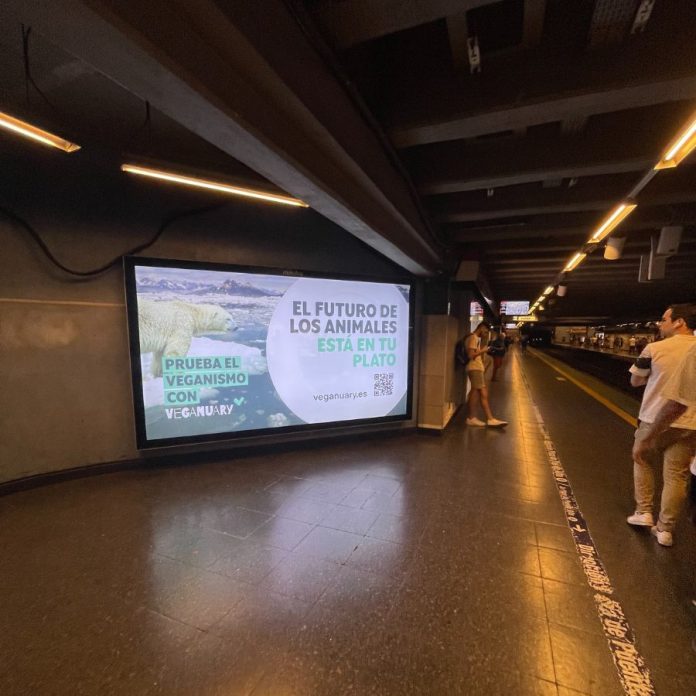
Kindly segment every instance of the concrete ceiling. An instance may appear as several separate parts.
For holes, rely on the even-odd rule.
[[[180,142],[176,157],[235,178],[259,182],[305,199],[313,208],[416,275],[455,271],[460,260],[478,260],[498,299],[536,299],[611,208],[649,172],[670,139],[696,109],[696,32],[692,0],[657,0],[638,27],[640,0],[429,0],[266,0],[151,0],[147,3],[124,3],[117,0],[6,0],[0,11],[3,26],[31,25],[37,37],[34,74],[42,89],[59,103],[80,103],[82,137],[102,138],[105,122],[120,148],[136,132],[145,99],[156,109],[159,135],[169,149]],[[657,313],[666,302],[696,299],[696,157],[676,169],[659,173],[638,193],[638,208],[619,229],[628,239],[622,260],[608,263],[597,250],[569,279],[569,295],[548,308],[552,317],[596,315],[598,298],[616,316]],[[680,252],[668,260],[666,280],[637,283],[639,258],[650,250],[650,237],[668,224],[685,226]],[[23,72],[9,31],[0,40],[3,98],[17,104],[23,94]]]
[[[656,0],[648,14],[639,0],[599,0],[573,3],[560,0],[504,0],[497,2],[420,2],[416,0],[370,3],[359,0],[306,0],[302,3],[337,55],[344,70],[396,147],[438,232],[458,259],[478,259],[499,299],[534,299],[552,282],[609,211],[650,171],[665,147],[696,109],[696,31],[693,2]],[[696,155],[677,169],[659,173],[638,193],[638,208],[619,229],[628,239],[621,261],[605,261],[599,248],[568,279],[569,293],[548,307],[551,317],[596,315],[598,302],[616,316],[654,314],[667,302],[696,299]],[[666,280],[638,283],[639,258],[650,251],[650,238],[667,224],[686,225],[679,253],[668,260]],[[478,60],[470,60],[470,45],[478,46]]]

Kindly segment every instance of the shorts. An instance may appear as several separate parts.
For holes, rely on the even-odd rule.
[[[484,372],[480,370],[472,370],[468,372],[468,376],[470,380],[472,389],[481,389],[485,387]]]
[[[493,356],[493,364],[495,368],[499,368],[502,366],[503,362],[503,356]]]

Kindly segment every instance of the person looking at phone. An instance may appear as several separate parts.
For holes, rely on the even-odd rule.
[[[493,415],[490,408],[487,388],[484,377],[485,368],[483,357],[488,351],[488,347],[485,343],[490,331],[490,326],[486,321],[482,321],[471,335],[467,337],[465,345],[469,360],[466,366],[467,375],[471,383],[471,387],[467,403],[467,410],[468,416],[465,423],[470,426],[481,427],[501,428],[508,424],[506,421],[496,419]],[[482,421],[477,416],[479,404],[483,410],[486,420]]]

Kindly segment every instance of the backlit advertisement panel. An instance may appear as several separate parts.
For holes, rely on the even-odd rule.
[[[138,447],[148,447],[341,424],[410,418],[410,379],[412,307],[410,284],[356,279],[287,275],[273,271],[135,258],[126,260],[126,282]]]

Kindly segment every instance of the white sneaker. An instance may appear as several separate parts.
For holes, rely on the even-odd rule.
[[[627,518],[627,523],[634,526],[643,526],[654,527],[654,519],[653,514],[649,512],[643,513],[636,512],[628,517]]]
[[[494,418],[487,420],[486,424],[488,427],[497,428],[501,428],[507,425],[509,423],[506,421],[501,420]]]
[[[653,536],[655,536],[659,544],[663,546],[670,547],[673,545],[673,534],[669,531],[660,531],[656,526],[652,526],[650,531]]]
[[[466,423],[468,426],[485,427],[486,423],[475,417],[471,418],[466,418]]]

